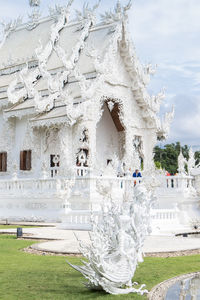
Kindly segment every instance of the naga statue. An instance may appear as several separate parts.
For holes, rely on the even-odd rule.
[[[98,217],[93,214],[91,218],[92,230],[89,234],[91,243],[87,245],[79,241],[80,249],[87,261],[82,261],[84,265],[80,266],[72,265],[67,260],[67,263],[82,274],[88,281],[86,285],[89,289],[104,290],[108,293],[117,295],[118,294],[136,293],[142,295],[149,292],[145,288],[145,283],[138,287],[136,282],[132,282],[138,263],[143,261],[142,253],[142,249],[145,237],[150,233],[150,209],[154,200],[151,192],[147,190],[143,183],[137,184],[136,186],[132,185],[132,193],[129,199],[122,199],[119,201],[114,198],[113,187],[111,184],[109,189],[106,181],[99,179],[97,183],[97,189],[104,199]]]

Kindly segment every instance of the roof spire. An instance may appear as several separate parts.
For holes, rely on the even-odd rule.
[[[34,28],[38,25],[39,18],[41,17],[40,8],[39,9],[40,4],[40,0],[29,0],[29,4],[31,8],[31,14],[28,15],[29,19],[28,23],[27,24],[27,28],[28,30],[32,30]]]
[[[29,0],[29,5],[32,7],[39,7],[40,5],[40,0]]]
[[[130,9],[132,5],[132,0],[128,0],[128,3],[124,6],[123,7],[120,0],[117,0],[113,13],[112,11],[106,12],[103,14],[101,16],[102,21],[107,24],[119,21],[123,21],[123,20],[127,19],[127,11],[130,10]]]

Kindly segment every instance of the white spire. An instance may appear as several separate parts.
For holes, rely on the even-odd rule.
[[[29,5],[32,7],[39,7],[40,5],[40,0],[29,0]]]
[[[30,30],[34,29],[38,24],[39,18],[41,17],[40,6],[40,0],[29,0],[29,4],[31,8],[31,12],[32,13],[28,14],[29,20],[27,24],[27,29]]]

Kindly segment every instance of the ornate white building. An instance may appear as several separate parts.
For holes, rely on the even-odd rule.
[[[118,175],[140,167],[142,162],[144,174],[154,169],[153,156],[153,149],[158,139],[166,138],[173,112],[167,113],[162,124],[158,116],[163,93],[156,96],[150,96],[147,91],[150,76],[154,71],[150,65],[144,66],[138,61],[128,29],[128,19],[127,12],[130,7],[130,3],[123,8],[118,1],[113,12],[107,12],[101,17],[101,21],[97,25],[95,13],[99,4],[91,8],[85,5],[82,12],[78,12],[76,19],[70,19],[71,0],[65,7],[52,8],[48,17],[41,19],[38,7],[40,1],[30,1],[32,11],[26,24],[21,24],[20,19],[4,25],[4,36],[0,45],[0,219],[23,220],[60,221],[67,193],[73,210],[88,210],[93,202],[95,185],[93,184],[95,176],[101,176],[109,162],[114,162],[114,157],[118,157]],[[70,178],[77,179],[75,187],[68,192]]]

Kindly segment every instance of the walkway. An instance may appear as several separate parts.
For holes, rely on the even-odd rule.
[[[47,242],[41,242],[32,246],[34,248],[38,250],[45,251],[60,253],[79,253],[79,244],[74,234],[74,232],[79,239],[86,243],[90,242],[89,241],[89,237],[87,231],[64,230],[53,227],[43,227],[39,228],[23,228],[24,237],[38,239],[47,239]],[[169,252],[189,250],[200,249],[200,238],[181,237],[167,236],[147,236],[144,246],[144,253],[161,252]],[[0,233],[16,233],[16,229],[4,229],[0,231]]]

